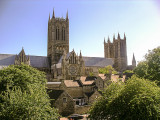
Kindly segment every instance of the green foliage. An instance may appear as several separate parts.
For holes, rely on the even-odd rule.
[[[156,48],[151,51],[148,51],[148,54],[146,54],[145,59],[144,61],[140,62],[134,70],[134,71],[137,76],[151,80],[155,80],[153,81],[157,80],[160,81],[160,47]]]
[[[94,76],[93,72],[89,72],[89,76]]]
[[[140,62],[139,62],[137,66],[134,70],[135,73],[138,77],[143,78],[148,78],[147,75],[148,77],[147,73],[148,65],[146,61],[142,61]]]
[[[117,74],[117,70],[116,72],[113,67],[110,65],[104,68],[100,68],[99,70],[99,73],[104,74]]]
[[[126,70],[122,73],[134,73],[133,70]]]
[[[102,96],[94,104],[91,108],[90,111],[90,116],[88,116],[92,119],[98,119],[119,120],[123,120],[152,119],[160,119],[160,89],[154,82],[150,82],[149,80],[142,79],[135,76],[134,76],[125,83],[127,84],[119,83],[113,83],[107,88],[106,89]]]
[[[0,91],[3,91],[7,89],[7,87],[10,87],[11,88],[15,86],[19,86],[23,92],[24,90],[28,91],[28,85],[31,84],[37,84],[45,86],[43,85],[45,85],[47,80],[46,81],[46,77],[44,73],[34,68],[24,64],[20,65],[10,65],[9,67],[5,68],[2,70],[0,70]]]
[[[17,119],[34,119],[38,120],[43,119],[49,119],[56,120],[59,116],[59,115],[55,108],[51,108],[48,94],[47,94],[45,86],[46,86],[46,81],[44,73],[41,72],[27,65],[22,65],[20,66],[16,65],[12,65],[2,70],[0,70],[0,86],[1,84],[0,91],[1,91],[0,98],[0,119],[12,120]]]

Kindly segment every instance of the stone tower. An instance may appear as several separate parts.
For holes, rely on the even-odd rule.
[[[124,37],[125,38],[121,39],[119,32],[118,35],[117,39],[116,39],[114,34],[113,38],[113,42],[111,42],[109,36],[106,44],[105,38],[104,40],[104,57],[107,58],[113,58],[114,62],[114,66],[113,66],[117,71],[121,71],[126,70],[127,66],[127,57],[126,38],[125,34],[124,33]]]
[[[67,10],[66,18],[56,18],[54,13],[54,9],[53,12],[52,18],[51,19],[49,14],[48,27],[48,41],[47,52],[47,56],[51,58],[51,63],[52,65],[58,63],[59,60],[63,54],[64,50],[65,50],[67,54],[69,51],[69,25],[68,12]]]
[[[132,64],[133,67],[136,67],[136,62],[135,57],[133,52]]]

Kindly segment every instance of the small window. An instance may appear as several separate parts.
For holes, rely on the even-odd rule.
[[[80,101],[79,103],[79,100],[76,100],[76,105],[79,105]]]
[[[63,98],[63,103],[67,103],[67,98]]]

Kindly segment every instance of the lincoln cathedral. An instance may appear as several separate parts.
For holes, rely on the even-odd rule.
[[[55,17],[54,10],[51,18],[49,15],[48,26],[47,56],[38,56],[26,55],[23,47],[20,53],[16,55],[14,54],[0,54],[0,70],[12,64],[19,65],[22,63],[27,64],[33,67],[45,72],[48,80],[47,85],[47,89],[49,92],[50,99],[55,99],[51,101],[52,106],[56,107],[62,115],[68,115],[74,113],[82,113],[86,112],[89,108],[91,103],[93,103],[97,97],[101,95],[101,92],[98,90],[102,90],[105,88],[105,84],[110,80],[115,81],[119,79],[120,80],[124,81],[126,76],[117,74],[115,75],[109,75],[99,74],[98,71],[99,68],[103,68],[109,65],[113,66],[121,74],[123,71],[128,69],[131,70],[136,66],[136,61],[133,53],[132,65],[128,66],[127,63],[127,50],[126,37],[125,33],[122,38],[119,33],[116,37],[114,34],[112,42],[109,37],[106,41],[104,38],[104,57],[84,57],[80,50],[78,54],[73,50],[69,52],[69,24],[68,11],[65,18]]]

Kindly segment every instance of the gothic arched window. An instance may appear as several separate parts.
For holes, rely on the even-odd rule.
[[[65,40],[65,28],[63,26],[62,31],[62,40]]]
[[[57,27],[56,30],[56,40],[59,40],[59,27]]]

